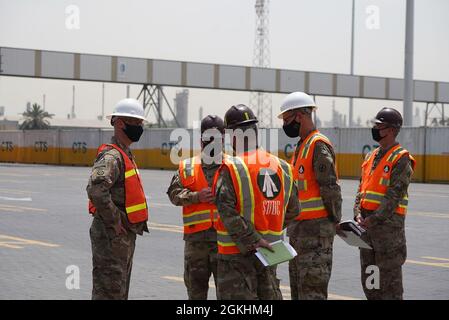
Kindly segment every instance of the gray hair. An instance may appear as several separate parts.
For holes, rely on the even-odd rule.
[[[306,108],[302,108],[298,109],[299,112],[305,115],[309,115],[310,116],[313,112],[313,107],[304,107]]]

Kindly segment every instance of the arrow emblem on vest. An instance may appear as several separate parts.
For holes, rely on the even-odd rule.
[[[271,178],[268,172],[269,171],[266,171],[264,177],[263,190],[262,190],[265,194],[267,198],[271,198],[275,195],[273,194],[278,192],[278,189],[276,185]]]

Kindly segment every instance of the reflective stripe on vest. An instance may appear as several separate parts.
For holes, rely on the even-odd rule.
[[[147,204],[146,203],[142,203],[140,204],[135,205],[127,207],[126,208],[126,212],[129,214],[142,210],[143,210],[147,208]]]
[[[279,163],[282,169],[282,183],[284,187],[284,192],[287,191],[286,194],[290,196],[284,197],[284,213],[286,212],[291,193],[293,189],[294,180],[293,175],[293,169],[291,165],[285,161],[281,159],[278,158]]]
[[[360,205],[362,209],[373,211],[377,209],[380,205],[385,196],[390,185],[390,179],[393,166],[397,163],[402,156],[409,156],[412,163],[412,168],[414,169],[416,162],[406,149],[399,145],[397,145],[387,152],[379,162],[374,170],[373,169],[374,160],[380,149],[378,148],[372,152],[368,158],[362,163],[362,180],[360,188],[360,192],[362,195],[361,203]],[[400,215],[405,215],[408,204],[408,198],[406,194],[403,199],[399,203],[394,212]]]
[[[103,151],[107,147],[111,147],[119,151],[124,162],[125,170],[124,176],[125,180],[125,210],[130,223],[140,223],[148,220],[148,209],[145,195],[139,173],[136,165],[121,148],[113,144],[104,144],[98,148],[97,155]],[[89,211],[92,215],[96,213],[96,209],[93,204],[89,201]]]
[[[312,198],[305,200],[300,201],[301,205],[301,211],[303,212],[307,212],[319,210],[323,210],[325,208],[321,197],[314,197],[316,198]]]
[[[307,180],[299,180],[297,182],[299,192],[300,191],[307,191]]]
[[[282,239],[283,235],[283,231],[282,227],[286,209],[293,187],[292,170],[291,166],[286,162],[267,153],[270,157],[271,161],[276,160],[277,174],[281,182],[279,193],[275,198],[281,197],[284,201],[280,203],[281,207],[280,212],[281,216],[277,218],[277,223],[267,224],[266,218],[260,210],[260,204],[256,203],[256,199],[261,197],[255,192],[260,192],[259,187],[254,185],[249,168],[245,161],[246,157],[238,157],[228,158],[225,164],[230,171],[237,199],[237,209],[242,217],[247,221],[252,223],[257,231],[267,241],[272,242]],[[236,254],[240,252],[236,244],[226,230],[219,217],[217,225],[217,236],[218,250],[220,254]],[[260,170],[266,167],[260,164],[256,164],[255,170]],[[264,156],[263,151],[257,150],[254,154]],[[278,226],[276,230],[271,229],[274,225]],[[259,227],[262,225],[266,226],[263,228]],[[276,217],[271,218],[276,220]]]
[[[199,211],[190,213],[185,215],[183,215],[183,221],[185,226],[191,225],[194,224],[206,222],[210,222],[211,220],[211,210],[202,210],[204,211]],[[216,221],[218,217],[218,213],[216,209],[213,209],[212,216],[212,221]]]
[[[139,171],[136,169],[132,169],[130,170],[125,172],[125,178],[128,178],[137,174],[139,174]]]
[[[214,204],[202,203],[197,203],[183,207],[183,217],[184,233],[189,234],[206,230],[212,227],[216,221],[218,215],[216,207]],[[209,186],[203,172],[201,165],[201,159],[198,157],[193,157],[180,162],[179,173],[182,186],[192,191],[199,191]]]
[[[366,191],[364,199],[365,201],[377,204],[380,204],[385,195],[386,194],[370,191]],[[406,196],[399,202],[399,206],[403,207],[407,207],[408,203],[408,197]]]
[[[307,220],[323,218],[328,216],[328,213],[321,198],[319,186],[314,174],[313,167],[313,155],[316,142],[321,141],[332,147],[332,145],[328,138],[315,130],[306,137],[293,158],[291,163],[294,167],[294,176],[297,182],[298,190],[298,196],[301,206],[301,213],[295,220]]]
[[[239,192],[241,208],[240,206],[240,215],[244,217],[248,221],[254,224],[254,191],[253,186],[250,180],[250,175],[247,167],[243,160],[237,157],[236,157],[229,160],[234,162],[231,167],[234,171],[235,175],[237,179],[240,192]]]
[[[225,231],[217,231],[217,242],[219,246],[228,247],[235,247],[237,246],[235,242],[233,242],[232,237]],[[279,232],[275,232],[269,231],[263,232],[259,231],[257,232],[261,233],[263,238],[270,243],[282,239],[283,233],[283,231]]]
[[[219,230],[221,231],[217,231],[217,244],[222,247],[236,247],[236,243],[234,242],[233,241],[231,237],[227,231],[223,231]]]
[[[195,176],[194,175],[194,167],[195,157],[193,158],[185,159],[183,162],[183,167],[182,172],[179,173],[182,174],[185,179],[190,176],[191,177]]]

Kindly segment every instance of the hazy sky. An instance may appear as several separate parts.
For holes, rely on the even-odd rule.
[[[242,65],[252,65],[255,25],[254,0],[115,0],[13,0],[0,0],[0,46],[129,56]],[[276,68],[341,73],[350,73],[351,0],[270,0],[270,17],[271,66]],[[355,74],[402,78],[405,28],[405,0],[356,0],[355,41]],[[60,118],[70,112],[72,97],[72,84],[76,85],[77,118],[87,119],[96,117],[101,111],[101,83],[46,80],[0,77],[0,106],[6,106],[6,115],[16,115],[24,109],[27,101],[42,103],[42,95],[46,93],[46,109]],[[415,56],[414,71],[415,79],[442,81],[449,81],[449,0],[415,0]],[[249,103],[249,93],[242,92],[190,89],[189,106],[189,123],[198,119],[198,108],[203,105],[205,114],[223,114],[225,109],[235,103]],[[355,100],[355,117],[371,118],[380,106],[395,106],[402,111],[402,102]],[[348,99],[318,97],[319,115],[322,120],[330,120],[332,99],[340,112],[347,113]],[[126,95],[126,85],[106,84],[106,112],[111,111],[114,103]],[[66,24],[66,9],[70,4],[79,7],[79,29],[67,29]],[[277,112],[284,95],[273,95],[273,114]],[[372,28],[372,7],[378,8],[379,16],[378,24]],[[166,88],[170,102],[179,88]],[[140,87],[132,85],[131,96],[137,96]]]

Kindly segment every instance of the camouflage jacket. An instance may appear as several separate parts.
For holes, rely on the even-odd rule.
[[[312,162],[316,180],[320,187],[320,192],[325,208],[329,214],[328,218],[315,219],[300,221],[295,221],[289,228],[288,233],[289,237],[299,233],[302,235],[310,234],[312,230],[320,230],[320,235],[324,237],[329,237],[335,235],[335,224],[341,221],[341,210],[342,202],[341,189],[338,183],[337,173],[335,169],[335,154],[333,148],[327,144],[319,140],[315,145],[315,147]],[[302,142],[302,138],[295,151],[294,157],[295,162]],[[300,228],[303,223],[306,230],[299,232],[296,228]],[[319,236],[317,233],[312,236]]]
[[[225,166],[220,172],[216,187],[216,200],[219,216],[233,240],[237,245],[241,253],[245,254],[249,253],[255,243],[259,241],[262,237],[255,229],[254,225],[249,221],[242,217],[236,209],[237,201],[236,195],[232,180],[229,171]],[[296,183],[294,183],[285,214],[284,223],[284,228],[288,226],[298,215],[300,212],[300,205],[297,197],[298,191]],[[227,255],[221,255],[225,258],[228,258]]]
[[[179,174],[179,171],[176,171],[172,179],[169,187],[167,191],[167,195],[172,203],[177,206],[187,206],[193,204],[200,203],[198,194],[199,193],[183,187]],[[184,234],[184,241],[217,241],[216,231],[214,228],[210,228],[210,229],[203,231],[191,234]],[[211,165],[202,163],[202,169],[206,179],[210,187],[212,187],[213,181],[215,174],[220,166],[219,164],[211,164]]]
[[[95,216],[103,220],[107,228],[113,228],[120,220],[124,228],[132,232],[142,235],[144,231],[148,232],[147,222],[143,222],[135,224],[130,223],[125,212],[125,165],[120,152],[113,148],[108,148],[98,154],[93,166],[87,188],[86,189],[89,198],[97,209]],[[114,136],[110,142],[118,146],[133,160],[133,156],[129,148],[120,143]]]
[[[402,225],[404,217],[393,213],[402,199],[407,193],[408,187],[411,181],[411,177],[413,172],[410,157],[402,156],[392,168],[390,181],[390,185],[377,210],[373,211],[366,210],[361,208],[360,205],[362,195],[360,190],[362,179],[360,181],[355,201],[354,210],[354,218],[359,214],[365,217],[369,215],[372,216],[372,225],[387,222],[394,224]],[[378,164],[385,154],[393,147],[398,143],[385,150],[380,149],[374,160],[372,170],[376,168]],[[365,157],[368,158],[371,153],[370,153]]]

